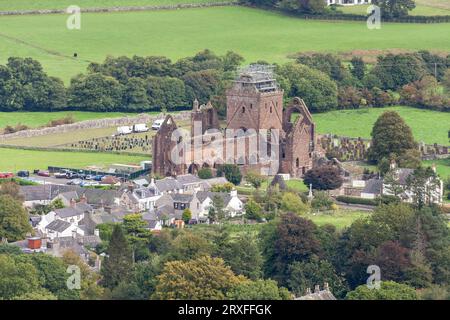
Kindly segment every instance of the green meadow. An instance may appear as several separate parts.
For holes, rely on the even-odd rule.
[[[0,171],[5,172],[16,172],[22,170],[47,169],[48,166],[57,166],[75,168],[83,168],[90,166],[107,167],[107,166],[115,163],[128,164],[139,164],[141,161],[150,159],[150,157],[121,155],[114,154],[100,153],[69,152],[49,151],[39,151],[14,149],[0,148]]]
[[[442,24],[411,24],[385,23],[380,30],[369,30],[364,22],[335,21],[335,22],[305,20],[263,10],[240,7],[216,7],[176,10],[149,11],[143,12],[94,13],[82,14],[81,30],[67,30],[66,25],[67,15],[33,15],[0,17],[0,46],[1,50],[0,63],[5,63],[9,56],[33,57],[40,61],[51,75],[60,77],[67,83],[72,76],[84,71],[90,61],[101,62],[109,55],[117,56],[124,55],[161,55],[176,59],[192,55],[201,50],[208,48],[221,55],[230,49],[246,57],[246,63],[261,60],[280,63],[288,60],[288,55],[301,51],[322,51],[339,52],[355,50],[409,49],[413,50],[424,49],[450,51],[450,23]],[[78,58],[73,58],[74,53],[78,54]]]
[[[352,110],[341,110],[318,114],[314,114],[313,118],[317,126],[317,131],[322,134],[330,133],[344,136],[353,137],[369,138],[373,125],[379,116],[384,112],[390,110],[398,112],[405,121],[412,129],[415,139],[430,144],[436,143],[444,145],[449,145],[448,133],[450,121],[450,113],[419,109],[408,107],[396,106],[394,107],[358,109]]]
[[[416,8],[411,11],[409,15],[416,16],[439,16],[450,15],[450,7],[440,6],[436,4],[428,4],[428,0],[416,1]],[[363,5],[359,6],[348,6],[339,8],[339,11],[349,14],[360,14],[364,15],[367,14],[367,10],[370,5]],[[443,3],[449,1],[439,0]]]
[[[76,5],[82,8],[106,8],[113,7],[136,6],[147,6],[172,5],[186,3],[193,4],[198,3],[202,3],[223,2],[219,0],[75,0],[38,0],[40,1],[32,0],[0,0],[0,11],[19,10],[28,10],[51,9],[64,9],[72,5]]]

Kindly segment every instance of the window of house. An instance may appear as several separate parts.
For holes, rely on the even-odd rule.
[[[242,113],[245,113],[245,107],[242,107]]]

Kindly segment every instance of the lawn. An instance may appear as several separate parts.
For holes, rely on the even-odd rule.
[[[203,3],[222,2],[222,0],[75,0],[38,0],[40,1],[32,0],[0,0],[0,11],[19,10],[53,9],[64,9],[72,5],[76,5],[82,8],[106,8],[113,7],[136,6],[146,6],[169,5],[188,3],[190,4],[199,3]]]
[[[416,140],[431,144],[436,143],[449,146],[448,133],[450,121],[450,113],[418,109],[414,108],[395,106],[397,107],[376,108],[349,110],[342,110],[312,115],[317,127],[317,131],[322,134],[331,133],[344,136],[355,137],[370,138],[370,134],[374,123],[381,114],[386,111],[391,110],[398,112],[401,116],[411,128]]]
[[[318,213],[312,214],[312,213],[304,215],[303,216],[313,221],[316,225],[321,226],[328,224],[330,224],[336,227],[336,229],[341,230],[349,226],[356,220],[360,218],[367,217],[370,213],[366,212],[354,211],[350,211],[345,210],[341,211],[338,211],[335,213],[330,214],[326,213]]]
[[[208,48],[221,55],[230,50],[236,51],[245,57],[247,63],[259,60],[265,60],[269,62],[286,62],[289,54],[301,51],[322,51],[339,52],[355,50],[411,49],[411,50],[428,49],[450,51],[450,24],[410,24],[386,23],[381,30],[369,30],[364,22],[351,22],[345,21],[333,22],[305,20],[263,10],[240,7],[216,7],[191,9],[135,12],[101,13],[86,13],[82,15],[81,30],[67,30],[66,25],[67,15],[36,15],[0,17],[0,63],[5,63],[9,56],[29,56],[40,60],[49,74],[60,77],[67,83],[72,76],[85,71],[89,61],[102,62],[107,55],[119,56],[124,55],[162,55],[175,59],[192,55],[201,50]],[[72,58],[75,51],[79,58]]]
[[[436,165],[436,169],[438,174],[444,179],[450,178],[450,158],[446,158],[448,159],[433,160],[427,161],[422,162],[427,166],[431,166],[434,162]]]
[[[127,164],[138,164],[144,160],[149,160],[150,157],[134,156],[118,155],[114,154],[96,153],[70,152],[38,151],[22,150],[0,148],[0,171],[5,172],[16,172],[19,170],[24,170],[45,169],[49,166],[56,166],[76,168],[83,168],[94,165],[96,166],[103,167],[116,163]]]

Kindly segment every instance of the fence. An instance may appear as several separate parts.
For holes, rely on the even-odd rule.
[[[113,176],[119,178],[121,178],[127,180],[132,180],[138,178],[138,177],[150,174],[152,168],[148,168],[140,170],[130,173],[113,173],[93,170],[83,169],[78,169],[62,167],[57,167],[49,166],[47,170],[51,173],[60,172],[64,170],[69,170],[69,171],[82,173],[88,175],[92,175]]]

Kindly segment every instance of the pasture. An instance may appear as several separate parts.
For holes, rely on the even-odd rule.
[[[106,56],[158,55],[167,56],[173,60],[192,55],[208,47],[220,55],[231,49],[244,56],[247,63],[259,60],[281,63],[288,60],[288,55],[302,51],[314,51],[345,52],[357,49],[361,50],[408,49],[413,50],[424,49],[450,51],[450,23],[442,24],[409,24],[387,23],[379,30],[369,30],[365,22],[331,21],[310,21],[262,10],[242,7],[216,7],[206,8],[136,12],[98,13],[88,13],[82,14],[81,30],[67,30],[66,25],[67,15],[42,15],[8,16],[0,17],[0,46],[1,50],[0,63],[5,63],[9,56],[33,57],[40,61],[49,74],[62,78],[67,84],[71,77],[85,70],[89,62],[102,62]],[[72,57],[75,52],[79,55],[76,59]]]
[[[0,171],[15,172],[22,170],[45,169],[49,166],[56,166],[76,168],[84,168],[88,166],[96,166],[105,168],[109,165],[116,163],[127,164],[132,164],[139,165],[140,161],[149,160],[150,157],[122,155],[102,153],[69,152],[49,151],[41,151],[27,150],[0,148]]]
[[[444,0],[416,0],[416,8],[412,10],[409,14],[412,16],[439,16],[450,15],[450,5],[448,1]],[[350,14],[360,14],[364,15],[367,14],[367,10],[370,5],[362,5],[358,6],[352,6],[340,7],[339,11]]]
[[[341,110],[318,114],[314,114],[313,118],[317,126],[317,132],[323,134],[330,133],[343,136],[354,137],[369,138],[373,125],[379,116],[384,112],[389,110],[398,112],[405,121],[412,129],[415,139],[430,144],[436,143],[444,145],[449,145],[448,134],[450,119],[450,113],[448,113],[398,106],[393,107],[346,110]]]
[[[196,4],[197,3],[203,3],[222,2],[219,0],[79,0],[75,1],[71,0],[41,0],[37,1],[33,0],[18,0],[14,1],[8,0],[0,0],[0,11],[25,10],[55,9],[64,9],[75,4],[81,8],[108,8],[113,7],[136,6],[147,6],[170,5],[174,5],[182,3]]]

